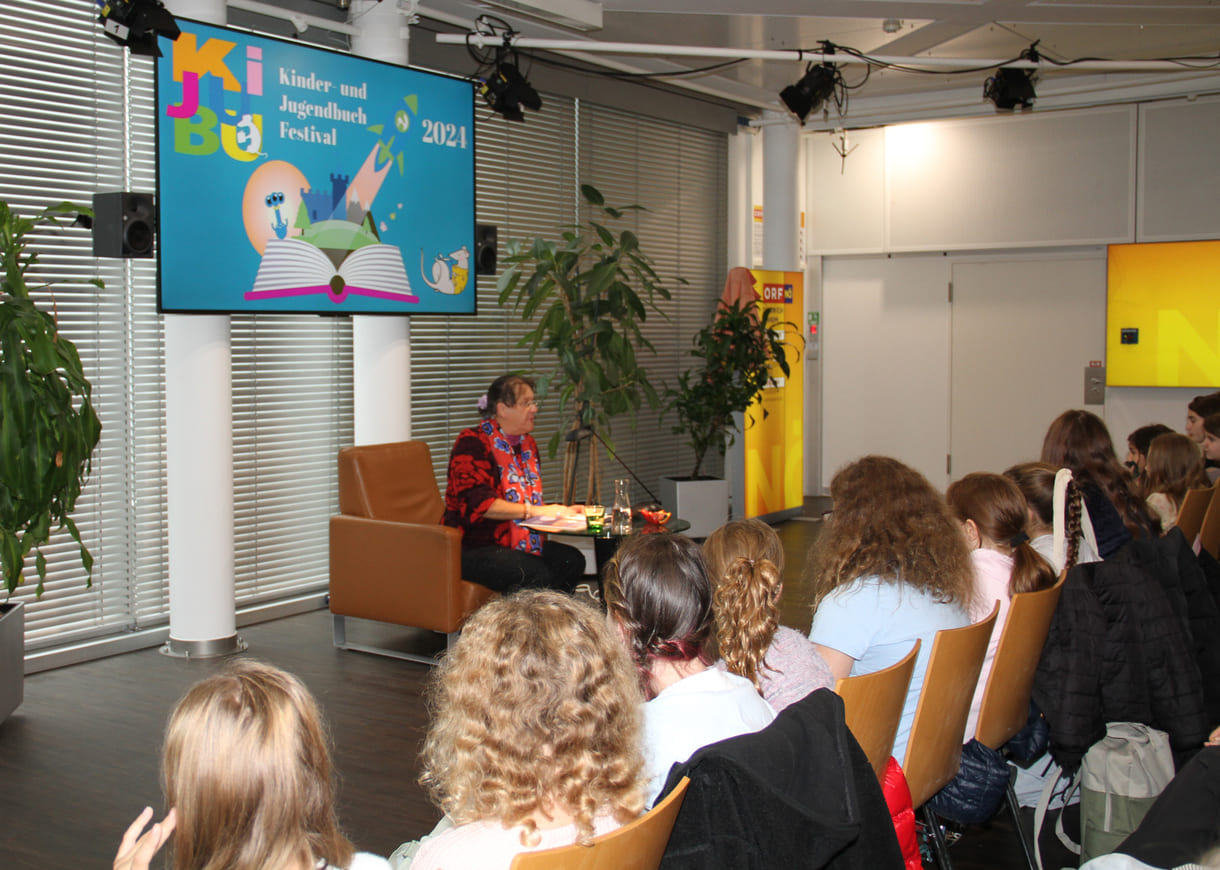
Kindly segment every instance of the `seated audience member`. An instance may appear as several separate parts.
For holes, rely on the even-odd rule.
[[[583,575],[586,560],[578,549],[559,542],[545,539],[545,535],[520,523],[534,516],[575,516],[581,510],[558,504],[544,504],[537,443],[532,435],[537,411],[533,382],[520,376],[505,375],[495,379],[478,403],[482,422],[459,433],[449,456],[443,523],[461,530],[461,577],[501,592],[522,588],[552,588],[571,593]]]
[[[759,519],[734,520],[713,532],[704,543],[703,552],[715,588],[713,598],[717,629],[717,643],[722,667],[750,681],[777,712],[819,688],[834,688],[835,680],[821,656],[803,633],[779,624],[784,564],[784,548],[774,529]]]
[[[763,728],[775,718],[775,713],[749,680],[712,666],[715,628],[712,585],[698,545],[684,535],[660,534],[627,537],[606,570],[604,583],[607,611],[636,665],[646,701],[644,705],[644,752],[648,779],[647,799],[650,804],[659,792],[673,763],[683,762],[705,745]]]
[[[1188,404],[1184,433],[1200,446],[1204,439],[1204,432],[1203,423],[1206,417],[1220,412],[1220,391],[1212,393],[1196,396]]]
[[[1174,430],[1160,422],[1139,427],[1130,434],[1127,441],[1128,453],[1124,464],[1135,481],[1142,483],[1145,479],[1145,473],[1148,451],[1152,440],[1159,435],[1169,433]]]
[[[1187,490],[1195,488],[1205,488],[1210,485],[1203,466],[1203,457],[1198,445],[1184,434],[1169,432],[1153,439],[1149,449],[1144,489],[1148,506],[1161,519],[1162,529],[1167,532],[1174,524]]]
[[[1206,435],[1204,424],[1205,419],[1214,414],[1220,414],[1220,391],[1194,397],[1188,405],[1186,419],[1185,434],[1202,447]],[[1205,457],[1205,466],[1209,471],[1209,478],[1214,480],[1215,476],[1211,469],[1220,469],[1220,461]]]
[[[951,484],[946,493],[946,498],[961,526],[971,553],[975,582],[975,595],[970,614],[972,620],[978,622],[988,617],[998,600],[999,610],[972,702],[964,736],[965,742],[974,736],[984,692],[1013,595],[1048,588],[1054,584],[1056,575],[1050,564],[1031,547],[1025,530],[1026,504],[1017,486],[1007,478],[997,474],[972,473]]]
[[[335,787],[326,732],[315,700],[297,678],[270,665],[238,658],[222,672],[198,682],[178,703],[169,721],[162,756],[163,788],[170,809],[163,820],[141,834],[154,812],[147,807],[125,833],[114,863],[115,870],[145,870],[159,847],[174,833],[168,865],[176,870],[201,868],[311,870],[373,870],[390,867],[384,859],[356,851],[339,829],[335,808]]]
[[[1214,413],[1205,418],[1203,425],[1204,433],[1204,438],[1201,446],[1205,460],[1206,474],[1209,481],[1213,483],[1220,478],[1220,413]]]
[[[588,841],[637,817],[644,809],[640,736],[640,693],[631,661],[602,613],[554,591],[529,590],[487,603],[465,623],[461,636],[434,672],[430,698],[433,715],[422,752],[421,782],[456,826],[425,839],[410,865],[413,870],[506,870],[518,853]]]
[[[1130,478],[1119,463],[1108,431],[1103,421],[1091,412],[1080,410],[1068,410],[1050,423],[1043,443],[1041,460],[1057,467],[1069,469],[1081,491],[1101,558],[1107,558],[1133,538],[1149,539],[1160,534],[1159,522],[1148,510],[1142,499],[1132,490]]]
[[[1016,484],[1027,504],[1027,532],[1031,538],[1031,545],[1059,574],[1077,564],[1101,560],[1092,533],[1092,524],[1083,521],[1087,515],[1081,496],[1070,471],[1043,462],[1028,462],[1013,466],[1005,471],[1004,475]],[[1058,485],[1061,504],[1059,511],[1055,510],[1055,494]],[[1056,528],[1058,532],[1058,550],[1056,550]]]
[[[893,665],[910,653],[916,639],[922,640],[892,755],[902,762],[936,631],[969,625],[968,612],[973,600],[973,572],[965,541],[944,499],[921,474],[892,458],[868,455],[838,470],[831,482],[833,515],[812,553],[813,619],[810,636],[836,678],[873,672]]]

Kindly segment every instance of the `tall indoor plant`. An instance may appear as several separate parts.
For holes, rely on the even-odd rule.
[[[566,442],[563,501],[573,501],[575,464],[583,431],[606,427],[613,416],[636,413],[644,402],[655,408],[660,400],[639,359],[640,352],[654,350],[641,329],[650,308],[658,312],[657,299],[670,299],[670,294],[632,230],[613,231],[609,225],[642,206],[609,207],[596,187],[582,184],[581,193],[593,216],[563,231],[561,242],[539,237],[531,241],[509,240],[498,287],[500,304],[512,302],[525,320],[535,324],[521,339],[534,363],[540,350],[554,358],[552,367],[539,378],[538,394],[558,393],[561,415],[567,414],[569,438]],[[587,501],[598,500],[597,450],[595,440],[590,455]],[[549,444],[553,456],[564,433],[557,432]]]
[[[666,389],[666,409],[677,416],[672,432],[684,436],[695,453],[694,469],[689,477],[662,478],[661,484],[662,501],[671,509],[692,523],[690,535],[703,537],[728,519],[728,482],[701,474],[709,451],[714,451],[723,457],[737,435],[739,415],[744,415],[744,426],[752,425],[751,407],[772,376],[772,363],[787,377],[791,367],[786,355],[788,335],[800,336],[793,324],[781,321],[780,309],[751,302],[718,305],[713,320],[695,335],[690,353],[698,362],[679,376],[675,385]],[[683,493],[693,485],[700,491],[688,496]]]
[[[745,414],[771,377],[769,366],[772,361],[786,377],[791,370],[785,353],[787,330],[796,331],[792,324],[779,321],[779,309],[759,306],[753,300],[745,303],[720,304],[712,321],[695,335],[690,355],[700,361],[679,376],[676,387],[667,389],[668,406],[678,417],[672,431],[685,436],[696,457],[691,477],[699,479],[707,451],[714,449],[722,458],[738,432],[736,414]],[[748,416],[744,422],[747,427],[754,421]]]
[[[56,530],[66,529],[79,546],[82,563],[90,573],[93,561],[70,516],[88,473],[91,454],[100,437],[100,422],[90,401],[91,390],[74,343],[59,334],[54,317],[36,307],[29,293],[46,285],[27,285],[39,256],[30,246],[30,233],[38,226],[59,224],[63,219],[90,211],[66,202],[52,206],[28,219],[20,217],[0,199],[0,407],[0,555],[7,598],[23,582],[26,559],[33,551],[38,579],[37,594],[42,595],[47,563],[40,549]]]

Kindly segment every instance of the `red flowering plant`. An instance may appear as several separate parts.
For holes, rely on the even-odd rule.
[[[676,386],[666,390],[667,401],[666,410],[676,412],[677,422],[671,431],[685,435],[696,456],[692,478],[699,479],[706,453],[713,448],[723,457],[739,431],[735,414],[744,414],[744,427],[751,426],[755,419],[749,412],[754,401],[773,376],[771,365],[786,377],[791,371],[786,352],[788,328],[799,341],[801,337],[793,324],[778,320],[779,308],[759,306],[754,300],[745,303],[719,304],[714,320],[694,336],[690,354],[701,362],[679,375]]]

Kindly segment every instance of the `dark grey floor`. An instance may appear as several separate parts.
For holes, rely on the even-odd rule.
[[[170,659],[151,649],[32,675],[26,679],[24,704],[0,728],[0,868],[7,870],[108,867],[122,831],[146,804],[161,809],[157,765],[164,718],[186,687],[218,666],[215,662]],[[342,781],[341,816],[346,830],[359,848],[386,855],[401,842],[428,832],[438,817],[416,783],[417,753],[427,716],[421,695],[429,672],[426,666],[332,648],[328,613],[319,611],[241,629],[251,654],[297,673],[318,697],[331,724]],[[958,870],[1004,870],[1023,867],[1013,828],[1001,818],[989,826],[969,830],[951,852]],[[808,549],[821,523],[795,519],[778,527],[789,559],[782,621],[806,631],[812,617],[805,602],[802,572]],[[365,625],[362,631],[380,642],[422,643],[417,634]]]

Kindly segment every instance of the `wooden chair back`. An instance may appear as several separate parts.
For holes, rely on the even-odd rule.
[[[1062,577],[1055,585],[1046,589],[1013,596],[984,691],[975,737],[989,748],[998,749],[1027,724],[1029,703],[1035,674],[1064,581]]]
[[[1183,533],[1186,537],[1187,541],[1193,544],[1194,540],[1200,533],[1204,518],[1211,502],[1215,487],[1188,490],[1184,497],[1176,519],[1175,524]]]
[[[896,664],[872,673],[842,678],[837,681],[834,690],[844,701],[846,724],[865,753],[879,780],[883,777],[895,740],[921,641],[917,638],[912,650]]]
[[[914,807],[918,808],[955,776],[959,768],[965,725],[999,607],[997,603],[990,616],[979,622],[962,628],[940,630],[935,636],[908,742],[903,766],[911,793]]]
[[[518,854],[511,863],[510,870],[657,870],[659,866],[687,790],[689,778],[683,777],[678,784],[662,801],[641,817],[611,832],[595,838],[587,845],[575,844],[552,849]]]
[[[1197,532],[1201,546],[1205,549],[1214,557],[1220,559],[1220,498],[1214,497],[1216,485],[1204,491],[1209,499]],[[1187,540],[1194,543],[1194,536],[1189,534],[1190,529],[1183,527],[1182,532],[1187,535]],[[1188,499],[1194,491],[1187,493]]]

